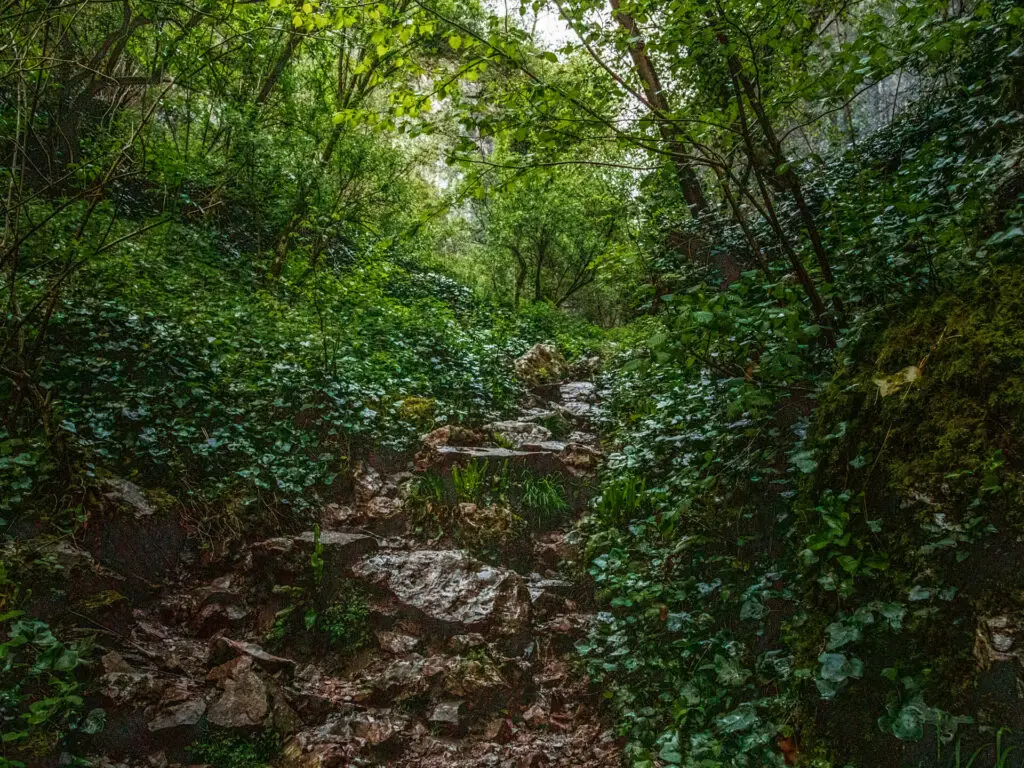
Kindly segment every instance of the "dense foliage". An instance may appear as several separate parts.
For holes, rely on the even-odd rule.
[[[34,543],[78,538],[104,507],[104,481],[130,477],[213,555],[254,534],[306,527],[325,504],[345,498],[361,459],[411,450],[421,434],[443,424],[479,425],[510,412],[523,393],[511,361],[537,341],[554,341],[571,361],[601,351],[607,469],[581,531],[582,569],[592,576],[602,613],[579,653],[604,693],[633,766],[959,765],[1006,762],[1004,728],[1023,729],[1018,651],[990,650],[992,630],[1013,648],[1024,628],[1020,570],[1024,325],[1020,250],[1024,237],[1024,12],[1012,2],[661,0],[539,0],[496,12],[476,2],[125,2],[12,0],[0,6],[0,145],[4,183],[0,335],[0,661],[2,742],[23,754],[53,753],[102,726],[102,713],[85,705],[92,650],[82,633],[25,615],[34,567],[61,571]],[[553,479],[489,475],[464,466],[451,489],[421,485],[415,522],[428,530],[469,504],[481,517],[455,539],[488,560],[515,550],[525,533],[566,515],[571,502]],[[268,641],[303,632],[310,646],[349,652],[365,644],[366,603],[358,591],[321,605],[312,586],[292,594]],[[212,735],[194,748],[196,760],[263,765],[280,745]]]

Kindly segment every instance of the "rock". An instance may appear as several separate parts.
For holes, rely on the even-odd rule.
[[[105,673],[123,673],[130,674],[136,671],[132,668],[117,651],[110,651],[101,658],[101,662]]]
[[[210,653],[210,659],[211,663],[223,665],[224,661],[236,657],[244,657],[250,659],[262,668],[271,673],[283,672],[290,674],[295,671],[297,664],[294,660],[273,655],[267,652],[259,646],[245,641],[238,641],[221,636],[216,638],[211,642]]]
[[[1024,626],[1019,618],[1008,615],[999,615],[981,619],[976,632],[974,654],[981,667],[986,670],[993,664],[1011,662],[1021,657],[1024,649],[1018,648],[1018,640],[1024,632]]]
[[[148,517],[156,514],[157,510],[146,497],[145,493],[140,487],[129,481],[119,478],[109,478],[104,483],[107,490],[102,494],[106,499],[118,505],[128,508],[135,517]]]
[[[357,746],[344,737],[331,733],[328,725],[318,728],[300,732],[287,742],[282,750],[281,763],[282,768],[350,768],[352,759],[355,755]]]
[[[435,622],[454,634],[477,632],[508,638],[520,637],[528,631],[530,618],[529,595],[522,577],[512,571],[485,564],[457,550],[384,553],[367,557],[353,567],[354,573],[391,594],[402,606]]]
[[[536,628],[538,632],[547,636],[552,651],[556,653],[566,653],[572,651],[576,642],[586,636],[594,621],[593,615],[575,613],[557,616]]]
[[[509,719],[504,717],[500,717],[492,720],[486,725],[484,732],[484,737],[487,741],[499,744],[507,743],[512,737],[513,733],[512,725]]]
[[[558,579],[545,579],[536,574],[532,574],[538,578],[529,580],[528,584],[534,615],[542,617],[547,617],[566,609],[566,599],[571,593],[573,585],[569,582]]]
[[[402,499],[385,496],[377,496],[370,500],[365,506],[360,509],[357,519],[358,523],[381,535],[392,535],[400,533],[404,527],[404,520],[402,516],[405,505]]]
[[[540,475],[564,472],[564,466],[557,460],[555,452],[518,450],[493,447],[468,447],[442,446],[427,457],[422,453],[417,456],[417,466],[420,471],[430,471],[436,474],[443,475],[450,473],[452,467],[458,465],[462,466],[472,461],[487,464],[489,469],[501,468],[507,465],[510,470],[534,473]]]
[[[537,344],[514,362],[514,367],[517,377],[525,384],[530,387],[553,382],[560,380],[567,374],[568,368],[564,359],[554,346],[546,344]]]
[[[412,653],[409,657],[390,663],[380,673],[367,673],[367,683],[372,691],[371,701],[379,704],[406,701],[428,692],[443,675],[452,671],[458,665],[458,659],[440,656],[423,657]]]
[[[189,624],[195,635],[202,638],[208,638],[220,632],[230,629],[237,629],[243,626],[249,615],[248,611],[239,606],[225,605],[218,603],[213,603],[202,607]]]
[[[514,448],[519,448],[525,444],[532,444],[543,443],[550,440],[552,435],[551,431],[542,425],[528,421],[504,421],[488,424],[483,430],[498,436],[503,440],[511,444]]]
[[[381,495],[393,498],[399,498],[404,499],[408,495],[404,495],[404,490],[410,482],[415,480],[415,474],[403,471],[388,475],[385,479],[381,491]]]
[[[598,451],[599,440],[596,434],[575,430],[569,434],[565,442],[572,443],[591,447]]]
[[[158,700],[166,686],[166,680],[158,677],[153,671],[132,671],[128,672],[110,672],[103,675],[99,678],[99,690],[113,704],[119,706],[131,703],[139,704]]]
[[[561,463],[569,473],[574,476],[590,475],[595,473],[600,463],[602,456],[600,452],[593,447],[577,444],[570,442],[558,456]]]
[[[597,391],[596,386],[593,382],[587,381],[566,382],[560,386],[560,397],[563,407],[571,410],[570,403],[587,403],[592,404],[597,402]]]
[[[563,533],[555,531],[543,534],[537,537],[534,549],[534,554],[538,562],[550,569],[557,570],[566,562],[575,559],[577,555],[574,548],[566,539]]]
[[[581,379],[590,379],[600,370],[601,358],[597,355],[587,357],[581,358],[571,365],[569,373],[574,377]]]
[[[207,701],[202,698],[196,698],[164,709],[153,719],[148,724],[149,730],[154,732],[177,728],[197,726],[207,709]]]
[[[224,728],[246,728],[263,726],[269,711],[268,692],[265,684],[253,668],[253,660],[249,657],[241,657],[234,662],[230,662],[211,673],[222,670],[224,674],[220,676],[220,684],[224,693],[208,708],[207,717],[211,724]],[[229,665],[231,669],[222,669]]]
[[[408,654],[416,649],[420,644],[420,639],[410,635],[393,632],[383,631],[376,633],[377,641],[382,650],[399,656]]]
[[[450,735],[455,735],[463,730],[463,726],[461,714],[461,710],[463,706],[463,702],[455,700],[456,701],[443,701],[435,705],[431,711],[428,719],[430,723],[440,728]]]
[[[550,717],[550,713],[539,701],[527,709],[522,716],[524,721],[532,727],[538,727],[547,724]]]
[[[510,687],[491,660],[464,659],[444,679],[444,691],[451,696],[469,700],[474,710],[478,711],[508,701],[510,691]]]
[[[295,711],[281,696],[277,696],[274,700],[271,712],[271,722],[275,731],[285,736],[289,736],[293,735],[302,729],[304,725],[303,721]]]
[[[349,719],[348,726],[353,737],[360,739],[374,747],[379,747],[395,740],[400,740],[409,723],[407,719],[388,711],[378,712],[365,711],[357,713]]]
[[[457,653],[462,653],[469,650],[483,646],[486,642],[484,636],[478,633],[470,633],[466,634],[462,634],[451,637],[448,642],[448,647]]]
[[[524,443],[518,447],[523,450],[528,451],[545,452],[553,454],[561,453],[567,447],[568,443],[561,441],[548,440],[548,441],[533,443]]]
[[[478,431],[455,425],[447,425],[434,430],[421,438],[422,443],[426,449],[436,449],[442,446],[481,446],[484,440],[482,435]]]
[[[321,529],[328,529],[349,526],[358,524],[358,515],[352,507],[335,503],[328,503],[324,508],[320,516]]]
[[[541,750],[533,750],[526,755],[520,758],[516,765],[516,768],[543,768],[549,765],[549,761],[546,755]]]
[[[320,533],[319,541],[323,548],[323,554],[325,573],[329,570],[340,570],[346,567],[363,555],[376,548],[376,540],[368,535],[346,533],[339,531],[325,530]],[[312,553],[314,542],[314,531],[308,531],[299,535],[295,540],[305,552]]]
[[[104,503],[100,510],[91,514],[84,535],[85,546],[98,561],[130,579],[137,585],[148,587],[176,566],[186,542],[186,533],[176,513],[171,510],[159,510],[151,503],[143,490],[129,481],[112,477],[105,482]]]
[[[356,471],[354,479],[354,491],[357,502],[364,503],[368,501],[379,493],[383,483],[379,473],[371,466],[364,464]]]

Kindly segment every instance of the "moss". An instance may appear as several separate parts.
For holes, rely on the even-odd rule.
[[[908,608],[904,627],[894,632],[873,630],[849,650],[864,662],[866,674],[832,704],[822,707],[813,689],[806,692],[807,720],[815,722],[808,743],[828,744],[860,764],[873,764],[879,745],[871,721],[898,692],[880,676],[884,668],[894,668],[920,685],[928,706],[985,720],[977,708],[978,667],[971,651],[980,617],[1018,611],[1024,591],[1017,541],[1024,532],[1024,484],[1020,438],[1024,433],[1024,268],[1001,265],[956,290],[922,298],[917,305],[890,323],[855,357],[866,362],[844,368],[822,395],[809,442],[819,466],[802,493],[801,535],[809,536],[821,529],[820,504],[842,492],[849,497],[846,552],[855,563],[870,552],[885,555],[887,567],[877,572],[855,574],[848,596],[824,589],[816,578],[830,569],[827,561],[819,558],[809,569],[804,598],[811,617],[791,632],[790,643],[797,653],[797,666],[813,666],[813,654],[825,635],[824,625],[875,600],[895,600]],[[918,749],[888,741],[907,758]],[[886,394],[876,380],[899,384]],[[908,597],[915,586],[926,590],[921,598]]]
[[[414,397],[407,397],[400,402],[398,409],[398,416],[401,420],[410,422],[420,430],[427,430],[434,425],[436,401],[430,398]]]
[[[88,596],[79,601],[78,606],[86,612],[94,612],[110,606],[127,599],[125,596],[114,590],[105,590]]]
[[[252,736],[234,736],[226,732],[210,731],[188,749],[189,755],[193,760],[222,768],[266,768],[274,759],[280,751],[280,736],[271,729]]]
[[[1017,436],[1024,434],[1024,287],[1024,269],[1001,267],[982,277],[965,290],[927,300],[883,333],[874,346],[871,366],[844,370],[830,386],[816,415],[818,446],[828,458],[819,477],[832,486],[839,477],[853,490],[876,490],[870,502],[878,503],[880,490],[959,514],[987,484],[986,472],[1002,461],[1001,479],[1011,482],[1013,495],[1019,501],[1021,486],[1013,477],[1021,463]],[[871,379],[917,365],[921,376],[884,398]],[[826,436],[844,428],[846,434],[840,441],[830,441]]]

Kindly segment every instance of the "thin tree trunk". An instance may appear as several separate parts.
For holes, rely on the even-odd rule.
[[[643,37],[633,17],[621,9],[620,0],[609,0],[613,16],[629,37],[628,50],[642,84],[646,98],[655,111],[655,118],[661,135],[671,151],[676,174],[684,197],[692,215],[697,218],[708,210],[708,205],[703,193],[700,181],[691,165],[685,159],[686,152],[677,131],[668,118],[671,110],[656,71],[647,52]]]

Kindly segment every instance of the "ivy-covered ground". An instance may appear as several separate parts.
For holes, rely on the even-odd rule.
[[[629,767],[1006,768],[1024,763],[1024,7],[1009,0],[835,0],[521,3],[498,10],[470,0],[332,5],[326,2],[8,2],[0,11],[0,171],[4,220],[0,259],[0,768],[85,765],[77,750],[107,728],[95,680],[124,672],[111,647],[162,655],[133,639],[135,598],[162,621],[156,602],[202,573],[212,594],[237,565],[270,624],[252,637],[320,661],[354,651],[383,666],[392,657],[368,627],[369,592],[325,599],[321,521],[385,542],[393,530],[363,531],[365,521],[401,506],[405,552],[446,545],[486,568],[552,569],[533,581],[561,582],[544,642],[574,633],[576,656],[550,690],[517,676],[517,691],[556,690],[587,699],[587,730],[575,732],[579,755],[607,728],[598,760],[621,751]],[[406,476],[427,432],[506,452],[521,434],[592,468],[603,457],[598,481],[570,494],[546,471],[488,473],[478,462],[445,468],[454,491]],[[286,735],[263,720],[233,733],[201,732],[182,754],[208,765],[257,768],[280,761]],[[579,400],[582,425],[554,406],[562,389],[515,371],[515,358],[548,341],[596,382],[599,404]],[[110,587],[108,531],[141,533],[128,553],[143,558],[166,544],[168,518],[189,542],[172,583],[156,584],[159,558]],[[287,539],[293,584],[262,584],[250,546]],[[528,710],[504,715],[555,744],[560,724]],[[511,659],[467,644],[459,668],[494,670]],[[194,653],[193,682],[213,699],[205,657]],[[543,40],[545,10],[570,41]],[[121,528],[109,522],[126,505],[141,515]],[[579,506],[587,508],[567,546],[562,534]],[[516,414],[519,432],[481,429]],[[511,743],[501,722],[484,742]],[[167,619],[189,641],[200,631]]]
[[[1021,555],[1024,318],[1019,160],[1021,113],[1002,111],[1019,99],[1019,70],[1009,63],[988,82],[969,79],[829,162],[813,183],[826,219],[828,246],[841,256],[849,322],[834,351],[817,343],[818,328],[786,298],[797,289],[789,276],[766,282],[760,272],[746,272],[723,290],[679,283],[662,313],[613,332],[604,377],[608,433],[618,446],[609,459],[601,497],[584,526],[587,566],[605,606],[604,621],[578,649],[619,715],[633,765],[1006,766],[1021,760],[1015,734],[1024,724],[1020,702]]]

